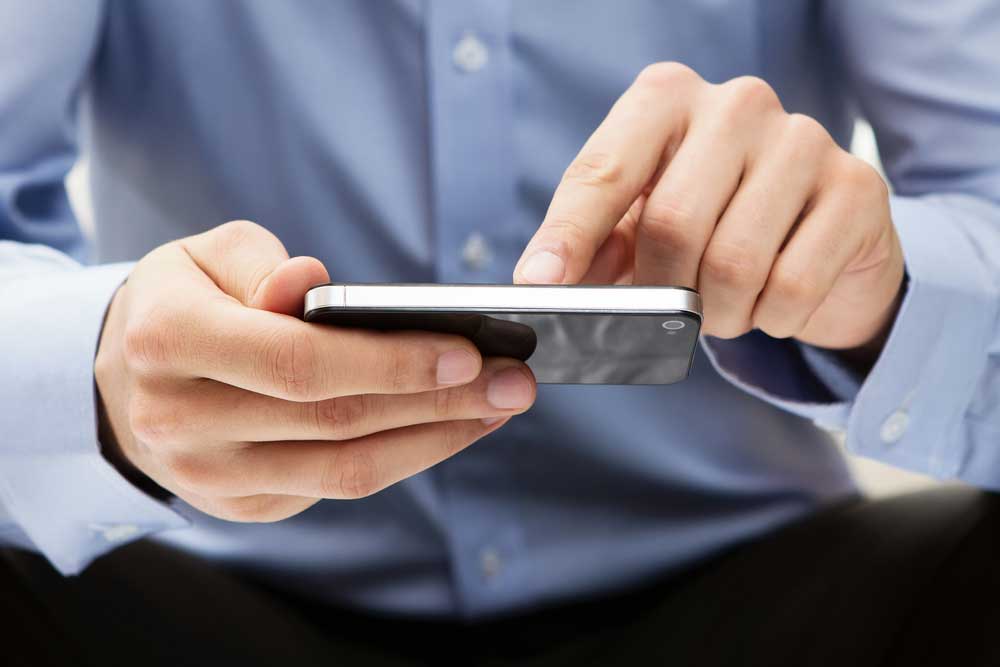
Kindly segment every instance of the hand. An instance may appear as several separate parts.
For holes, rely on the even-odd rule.
[[[731,339],[757,327],[774,338],[794,337],[817,346],[842,349],[862,347],[880,338],[893,320],[903,275],[903,253],[889,214],[887,187],[875,170],[838,147],[819,123],[805,115],[785,113],[773,89],[759,79],[745,77],[712,86],[682,64],[662,63],[647,67],[619,100],[570,165],[557,188],[544,221],[522,255],[515,271],[515,282],[568,284],[580,282],[678,285],[698,288],[704,303],[704,333]]]
[[[448,458],[528,408],[536,396],[533,375],[522,363],[509,359],[484,359],[466,338],[421,332],[370,332],[303,323],[298,317],[307,288],[329,280],[323,265],[313,258],[290,258],[276,237],[251,222],[232,222],[205,233],[161,246],[141,260],[112,301],[94,365],[98,388],[121,456],[152,480],[206,513],[234,521],[271,521],[294,515],[322,498],[350,499],[366,496]]]

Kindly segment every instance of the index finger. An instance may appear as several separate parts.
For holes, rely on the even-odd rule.
[[[462,336],[423,332],[385,332],[350,329],[306,323],[294,317],[245,307],[232,301],[220,299],[166,315],[168,321],[148,321],[144,341],[133,341],[132,348],[164,351],[152,362],[182,376],[210,379],[247,390],[290,401],[315,401],[357,394],[394,394],[415,393],[472,382],[480,373],[483,358],[471,342]]]
[[[689,93],[700,79],[691,69],[676,63],[660,63],[646,68],[618,101],[566,170],[554,194],[544,220],[525,250],[514,272],[515,283],[572,284],[579,282],[586,273],[597,250],[655,174],[669,145],[686,128]]]

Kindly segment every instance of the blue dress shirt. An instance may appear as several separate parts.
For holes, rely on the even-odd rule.
[[[480,617],[637,584],[751,538],[855,491],[829,430],[844,430],[850,450],[894,464],[1000,490],[1000,328],[997,321],[1000,239],[1000,5],[992,0],[933,2],[604,1],[425,0],[306,2],[171,0],[36,0],[0,3],[0,351],[0,541],[36,549],[69,574],[118,544],[149,535],[264,579],[286,590],[345,605],[415,614]],[[542,386],[534,409],[449,461],[366,500],[321,502],[297,517],[275,524],[227,524],[178,502],[161,503],[129,485],[99,454],[91,367],[104,310],[135,259],[161,243],[237,218],[252,218],[273,230],[294,254],[317,255],[338,281],[509,282],[514,262],[537,226],[563,169],[643,65],[680,60],[713,82],[753,73],[772,83],[788,109],[815,116],[844,145],[859,114],[873,124],[893,187],[892,211],[904,248],[910,285],[889,341],[868,377],[856,379],[825,352],[756,334],[706,343],[687,382],[667,387]],[[68,206],[63,177],[82,151],[90,160],[97,237],[88,242]]]

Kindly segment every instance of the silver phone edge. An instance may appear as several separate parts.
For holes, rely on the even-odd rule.
[[[308,317],[312,311],[328,308],[355,310],[425,311],[434,310],[457,312],[537,312],[652,313],[683,312],[702,318],[701,298],[697,292],[677,287],[633,286],[550,286],[379,284],[332,284],[313,287],[305,295],[304,316]]]

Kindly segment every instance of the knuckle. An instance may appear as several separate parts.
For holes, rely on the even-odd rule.
[[[782,320],[763,318],[756,324],[760,330],[768,336],[772,338],[779,339],[789,338],[794,336],[803,328],[789,320]]]
[[[270,381],[284,393],[290,400],[307,401],[316,399],[316,369],[317,355],[314,342],[307,332],[300,330],[291,330],[275,334],[265,346],[264,358],[266,379]]]
[[[433,360],[429,358],[433,353],[429,346],[416,346],[407,339],[392,339],[386,338],[387,344],[383,354],[379,356],[380,362],[378,385],[384,387],[385,392],[391,394],[408,393],[413,390],[434,385],[429,369],[434,367]]]
[[[754,253],[747,249],[733,244],[712,244],[706,251],[701,264],[702,283],[714,283],[729,287],[744,285],[750,286],[756,284],[764,272],[763,263]]]
[[[174,451],[162,452],[159,457],[161,465],[175,483],[179,486],[192,492],[204,495],[212,495],[219,486],[220,481],[217,472],[207,464],[204,458],[188,452]]]
[[[764,80],[755,76],[742,76],[731,80],[723,85],[723,89],[727,92],[731,109],[737,110],[741,113],[745,113],[747,109],[764,110],[775,110],[781,108],[780,100],[772,87]]]
[[[326,498],[359,499],[369,496],[380,490],[380,473],[377,466],[377,461],[368,446],[346,448],[331,455],[321,483],[321,491]]]
[[[127,365],[134,370],[140,372],[150,372],[164,367],[169,360],[174,347],[171,338],[172,327],[169,316],[161,308],[135,315],[126,323],[122,340],[122,354]]]
[[[744,335],[750,331],[750,326],[746,325],[742,326],[736,325],[725,325],[717,332],[712,334],[719,338],[730,340],[738,338]]]
[[[239,246],[258,239],[278,240],[266,228],[254,222],[247,220],[234,220],[223,224],[216,228],[216,236],[220,244],[228,248]]]
[[[245,277],[240,278],[238,266],[234,264],[218,269],[229,273],[228,284],[240,286],[237,295],[241,302],[247,304],[251,303],[264,281],[271,275],[273,267],[263,263],[258,265],[251,270],[247,270]]]
[[[776,306],[773,300],[766,300],[756,310],[754,314],[754,324],[760,331],[773,338],[788,338],[796,335],[802,330],[809,316],[809,311],[790,309],[786,306],[780,307]]]
[[[851,191],[855,197],[860,197],[865,204],[887,198],[889,194],[887,185],[875,168],[860,159],[845,153],[844,158],[837,170],[838,181]]]
[[[168,444],[176,440],[180,433],[183,422],[167,406],[166,402],[134,397],[130,403],[128,417],[128,425],[133,436],[138,440],[149,445],[161,445]]]
[[[245,247],[268,247],[284,258],[288,256],[283,245],[275,235],[259,224],[246,220],[235,220],[218,227],[214,236],[215,249],[219,257],[227,257],[239,254],[246,258]],[[221,272],[227,276],[226,284],[239,285],[238,297],[245,303],[250,301],[266,278],[270,275],[273,265],[265,261],[259,261],[257,266],[248,266],[246,260],[242,262],[221,262],[215,270]]]
[[[545,245],[566,255],[572,250],[585,247],[593,242],[589,240],[587,229],[587,221],[583,218],[569,212],[563,212],[546,218],[544,225],[546,241],[551,241]]]
[[[695,239],[691,231],[696,223],[696,215],[691,205],[682,202],[681,198],[673,196],[657,196],[648,200],[640,217],[639,228],[648,239],[672,252],[685,253],[694,249]]]
[[[802,270],[779,265],[774,270],[770,278],[768,287],[773,299],[779,303],[792,305],[809,303],[817,299],[820,295],[820,291],[814,279]]]
[[[659,89],[667,89],[694,84],[701,81],[701,77],[691,68],[679,62],[665,61],[651,64],[645,67],[636,78],[636,83],[643,86],[647,86]]]
[[[706,315],[706,333],[717,338],[726,339],[732,339],[737,338],[749,332],[752,328],[749,321],[729,320],[722,320],[720,319],[712,320]]]
[[[149,444],[158,444],[160,439],[161,431],[158,415],[154,415],[152,410],[148,408],[145,402],[133,400],[128,412],[128,426],[131,433],[137,440]]]
[[[861,265],[866,266],[885,266],[893,257],[895,245],[897,244],[895,228],[890,224],[882,227],[873,234],[869,234],[860,242],[856,256],[864,258]]]
[[[388,379],[390,390],[394,393],[404,392],[411,384],[415,374],[411,357],[407,354],[402,345],[396,344],[388,359],[389,364]]]
[[[369,417],[371,400],[365,395],[356,395],[323,400],[313,403],[318,432],[327,435],[333,439],[347,439],[356,435]]]
[[[812,148],[829,144],[832,145],[832,140],[829,134],[822,124],[812,117],[801,113],[791,113],[785,120],[785,134],[793,144],[806,146]]]
[[[599,151],[585,150],[580,153],[570,164],[564,172],[563,180],[586,186],[599,187],[613,186],[621,182],[625,172],[624,164],[620,158],[611,153]]]
[[[440,390],[433,392],[433,415],[436,420],[443,420],[454,416],[460,413],[463,401],[462,399],[467,389],[463,388],[452,388]]]

